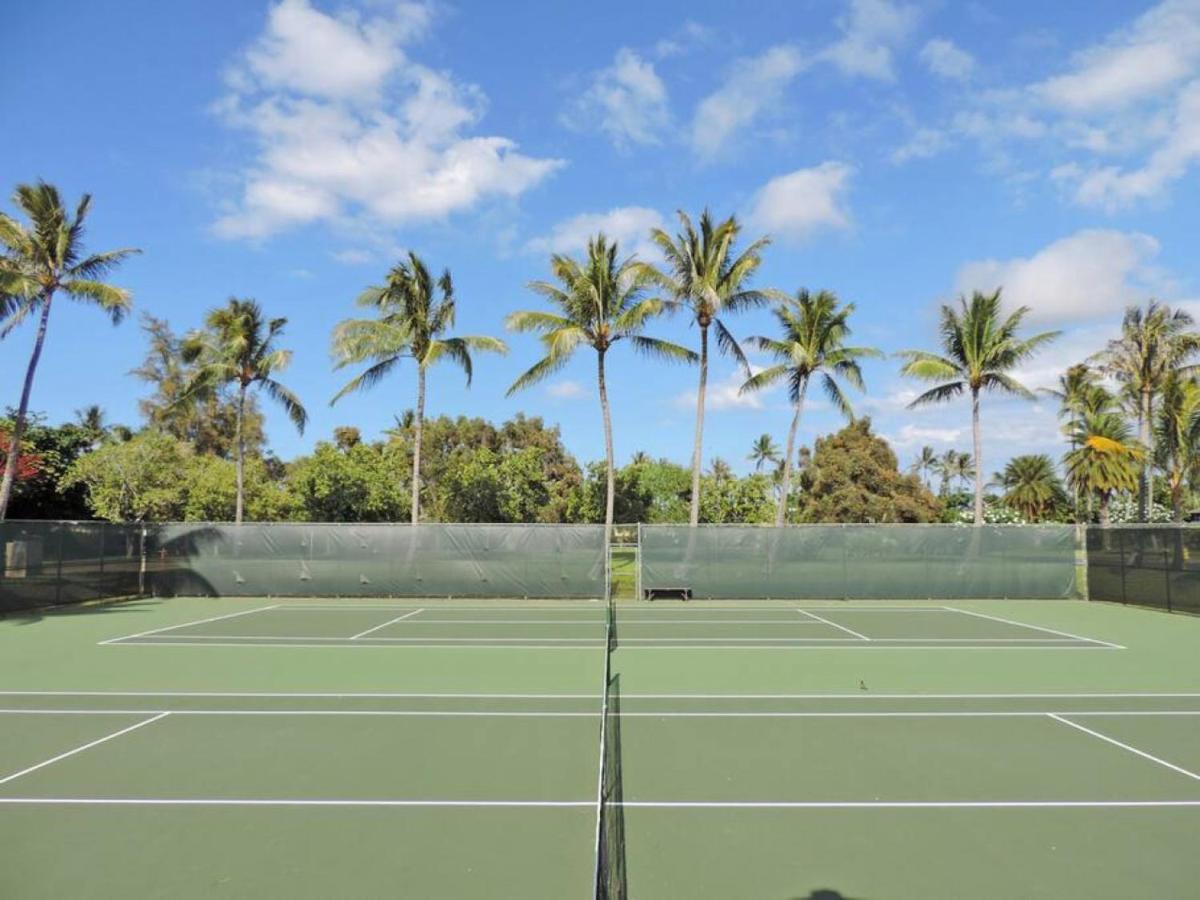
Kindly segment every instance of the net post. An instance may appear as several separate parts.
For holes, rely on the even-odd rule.
[[[635,600],[639,601],[643,599],[642,586],[642,559],[643,527],[640,519],[636,528],[636,537],[635,592]]]

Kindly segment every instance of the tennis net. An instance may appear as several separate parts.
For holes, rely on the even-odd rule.
[[[611,598],[607,606],[603,701],[602,699],[596,822],[594,885],[593,895],[596,900],[624,900],[627,896],[625,869],[625,845],[621,777],[620,742],[619,677],[612,673],[612,654],[617,645],[615,609]]]

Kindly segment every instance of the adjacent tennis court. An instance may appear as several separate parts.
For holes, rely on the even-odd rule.
[[[595,896],[598,841],[607,897],[731,897],[1188,896],[1200,874],[1191,846],[1200,818],[1200,620],[1083,601],[916,603],[641,603],[616,606],[585,602],[319,601],[177,598],[75,608],[0,621],[0,884],[4,897],[121,896]]]

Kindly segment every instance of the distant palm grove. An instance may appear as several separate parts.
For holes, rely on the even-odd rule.
[[[851,342],[854,307],[830,291],[786,290],[753,285],[770,240],[745,236],[737,219],[679,214],[678,231],[648,235],[663,261],[656,265],[627,254],[602,233],[592,237],[583,256],[553,255],[547,280],[528,285],[542,305],[508,315],[507,330],[539,334],[543,352],[508,389],[513,394],[554,374],[579,352],[593,360],[605,448],[603,461],[581,465],[564,448],[558,429],[533,416],[497,423],[426,411],[426,382],[450,362],[470,384],[476,355],[509,351],[498,336],[455,334],[456,300],[451,272],[437,272],[412,252],[354,298],[362,317],[346,317],[330,335],[333,365],[352,374],[335,397],[300,398],[287,387],[287,321],[251,298],[233,298],[211,310],[197,330],[178,335],[165,320],[142,314],[147,355],[130,373],[146,385],[138,428],[106,423],[102,406],[82,407],[73,422],[52,425],[33,412],[38,366],[52,315],[104,315],[117,325],[134,309],[130,293],[108,281],[137,248],[90,252],[84,244],[90,196],[69,209],[53,186],[40,182],[15,188],[16,216],[0,213],[0,347],[13,354],[15,335],[32,332],[25,377],[0,425],[0,518],[98,518],[117,521],[216,520],[690,523],[928,522],[999,523],[1181,520],[1191,512],[1200,482],[1200,337],[1189,314],[1153,300],[1127,308],[1118,339],[1064,370],[1052,395],[1060,407],[1063,455],[1019,455],[999,465],[988,457],[987,396],[1035,397],[1013,373],[1057,338],[1057,333],[1026,333],[1027,307],[1005,308],[1000,293],[975,293],[941,308],[939,324],[927,347],[895,351],[902,374],[926,385],[911,406],[967,400],[973,445],[940,453],[925,446],[906,472],[867,418],[855,417],[853,395],[867,390],[859,362],[886,354]],[[651,364],[694,366],[698,374],[690,467],[638,453],[622,466],[616,460],[606,375],[611,356],[631,350]],[[709,364],[713,352],[732,358],[743,372],[742,393],[784,385],[791,414],[745,447],[753,473],[739,478],[725,459],[704,459],[704,432]],[[395,426],[369,442],[353,426],[342,427],[307,455],[284,463],[264,450],[262,403],[276,404],[301,432],[309,421],[305,403],[334,403],[349,393],[370,390],[395,408]],[[846,418],[845,428],[800,447],[797,438],[811,387]],[[682,314],[696,327],[694,347],[652,336],[660,317]],[[760,307],[772,311],[773,334],[737,337],[737,314]],[[744,347],[770,358],[766,368],[753,369]]]

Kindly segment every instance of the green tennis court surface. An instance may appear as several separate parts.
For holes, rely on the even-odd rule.
[[[304,601],[181,598],[86,607],[0,621],[0,897],[587,897],[593,894],[606,637],[606,606],[589,602]],[[1079,601],[973,601],[938,603],[639,603],[617,608],[607,737],[620,781],[605,813],[618,824],[628,896],[638,898],[1195,897],[1200,868],[1193,849],[1200,804],[1200,619]]]

